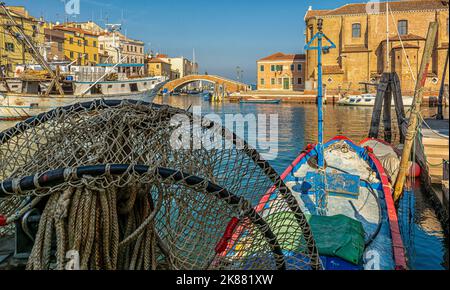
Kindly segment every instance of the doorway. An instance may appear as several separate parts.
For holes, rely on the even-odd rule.
[[[289,90],[290,88],[290,82],[289,78],[284,78],[283,81],[283,89],[285,90]]]

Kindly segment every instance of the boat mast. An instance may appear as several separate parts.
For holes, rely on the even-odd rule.
[[[325,165],[323,153],[324,138],[323,137],[324,132],[323,109],[323,72],[322,57],[323,53],[328,53],[330,49],[337,47],[322,31],[323,27],[323,19],[318,19],[317,24],[318,31],[310,41],[305,47],[305,50],[316,50],[318,53],[318,94],[317,98],[318,102],[318,143],[317,147],[318,151],[318,162],[319,168],[323,169]],[[329,44],[328,46],[323,46],[323,41],[324,37]],[[318,45],[316,46],[312,46],[313,42],[317,39]]]
[[[52,81],[46,93],[47,96],[55,85],[61,95],[64,95],[64,92],[60,83],[59,83],[57,74],[55,74],[49,65],[29,38],[23,29],[23,27],[18,24],[14,19],[10,13],[10,11],[6,8],[6,4],[4,2],[0,2],[1,7],[7,16],[13,24],[12,27],[16,28],[24,43],[29,47],[31,51],[30,53],[33,58],[51,75]]]
[[[322,54],[328,53],[330,49],[337,47],[323,32],[323,19],[317,19],[317,27],[318,31],[305,47],[304,50],[316,50],[318,53],[318,94],[317,98],[318,104],[318,143],[316,147],[316,150],[318,158],[318,169],[322,178],[318,184],[317,192],[320,197],[317,205],[320,212],[324,212],[326,209],[326,203],[325,199],[326,191],[325,186],[326,188],[324,149],[324,131],[323,108],[323,75]],[[325,38],[329,45],[324,46],[323,42]],[[317,47],[312,45],[317,38]]]

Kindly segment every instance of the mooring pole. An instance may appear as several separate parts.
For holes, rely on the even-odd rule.
[[[437,29],[438,27],[436,22],[431,22],[429,28],[428,33],[419,74],[416,85],[415,92],[411,114],[405,139],[405,143],[401,160],[400,169],[395,186],[394,199],[396,202],[401,198],[403,191],[409,164],[412,148],[416,137],[419,124],[420,112],[423,99],[423,91],[426,82],[432,54],[437,34]]]
[[[441,85],[440,90],[438,102],[438,113],[436,119],[439,120],[444,120],[443,110],[443,106],[445,86],[445,81],[447,74],[448,65],[449,61],[449,49],[447,49],[447,55],[443,73],[441,81]]]

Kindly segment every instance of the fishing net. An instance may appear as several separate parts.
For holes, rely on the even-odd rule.
[[[294,197],[273,168],[242,140],[224,128],[186,111],[167,106],[131,101],[111,101],[100,100],[57,109],[30,119],[0,134],[0,201],[0,213],[8,218],[8,225],[0,229],[0,239],[12,234],[20,227],[33,241],[31,254],[27,261],[27,269],[118,269],[135,270],[174,269],[246,269],[250,270],[279,269],[321,269],[321,264],[310,228]],[[33,232],[27,225],[31,215],[39,216],[38,228]],[[211,146],[194,147],[196,137],[205,136]],[[182,147],[186,133],[194,136],[188,148]],[[292,216],[288,221],[279,219],[280,212]],[[183,126],[181,120],[188,121],[188,126]]]

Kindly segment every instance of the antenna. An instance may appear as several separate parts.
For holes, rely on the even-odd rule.
[[[121,15],[120,22],[123,28],[124,27],[125,27],[126,22],[127,24],[126,17],[127,11],[123,9],[121,11]],[[128,37],[128,31],[126,27],[125,30],[125,36]]]
[[[108,31],[108,32],[112,33],[113,37],[113,45],[112,43],[113,48],[117,51],[117,59],[119,60],[121,59],[120,48],[120,43],[116,43],[116,32],[121,30],[121,24],[107,24],[105,25]]]

